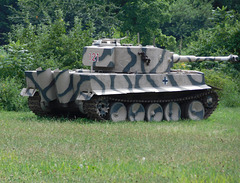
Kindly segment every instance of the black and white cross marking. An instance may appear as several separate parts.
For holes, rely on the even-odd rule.
[[[162,81],[166,86],[168,83],[168,77],[167,79],[166,75]]]

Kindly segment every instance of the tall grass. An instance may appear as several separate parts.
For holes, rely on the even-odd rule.
[[[112,182],[238,182],[240,179],[240,117],[239,108],[219,108],[209,119],[200,121],[160,122],[162,123],[150,122],[126,122],[118,123],[89,121],[85,119],[67,120],[69,119],[55,119],[39,118],[29,112],[15,113],[17,112],[0,112],[0,182]]]

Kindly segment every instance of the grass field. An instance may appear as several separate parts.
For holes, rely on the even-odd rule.
[[[240,182],[240,108],[218,108],[212,116],[208,119],[203,121],[155,122],[124,122],[120,123],[104,122],[103,123],[91,121],[84,119],[69,120],[65,119],[55,119],[39,118],[29,112],[0,112],[0,182],[222,182]]]

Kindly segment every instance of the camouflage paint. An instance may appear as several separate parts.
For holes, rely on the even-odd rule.
[[[93,94],[100,95],[111,95],[133,93],[156,92],[167,92],[182,91],[193,90],[210,89],[210,87],[206,85],[204,81],[204,77],[203,73],[196,72],[192,71],[185,74],[177,72],[170,74],[128,74],[106,73],[79,73],[72,71],[68,70],[60,71],[48,71],[42,71],[40,75],[36,72],[27,72],[26,79],[28,84],[28,88],[36,89],[40,92],[42,96],[42,100],[48,102],[53,100],[58,99],[60,103],[66,103],[77,100],[89,100]],[[167,78],[168,83],[163,82]],[[44,75],[45,72],[49,74]],[[25,93],[25,95],[31,95],[26,93]],[[29,92],[28,90],[25,92]]]
[[[163,118],[163,110],[161,105],[157,103],[152,103],[154,104],[149,104],[146,108],[146,117],[148,121],[161,121]]]
[[[204,107],[201,102],[195,100],[191,102],[188,106],[188,118],[194,120],[201,120],[203,119],[205,114]]]
[[[127,117],[127,110],[124,104],[120,102],[117,102],[113,103],[113,104],[110,109],[109,116],[110,114],[110,120],[115,121],[125,121]]]
[[[108,46],[104,47],[96,46],[89,46],[84,48],[83,64],[89,66],[93,66],[94,70],[101,71],[117,72],[126,73],[162,73],[170,71],[169,63],[172,62],[172,58],[173,54],[167,50],[158,48],[151,46],[146,47],[136,46]],[[149,65],[142,61],[141,56],[137,53],[145,52],[149,59],[151,60]]]
[[[128,109],[128,119],[131,121],[144,121],[145,114],[145,110],[142,104],[138,103],[134,103],[130,105]]]
[[[178,121],[181,117],[181,109],[178,103],[174,102],[171,102],[167,104],[164,109],[164,116],[167,121]]]

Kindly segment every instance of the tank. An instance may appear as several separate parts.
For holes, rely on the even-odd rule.
[[[134,46],[130,44],[120,44],[120,39],[103,39],[99,40],[95,40],[91,46],[86,46],[84,49],[82,63],[92,69],[58,70],[60,69],[53,70],[49,69],[45,70],[39,69],[32,71],[25,71],[26,81],[27,87],[22,89],[21,95],[28,97],[28,104],[31,111],[37,115],[42,116],[51,116],[67,114],[79,117],[84,117],[96,120],[100,120],[123,121],[127,120],[134,121],[160,121],[164,120],[171,121],[177,121],[181,119],[201,120],[209,117],[216,108],[218,104],[218,96],[212,87],[205,83],[204,75],[202,72],[190,70],[177,70],[171,69],[175,63],[180,62],[215,61],[215,60],[237,62],[239,56],[233,55],[222,57],[209,57],[181,56],[167,50],[152,46]]]

